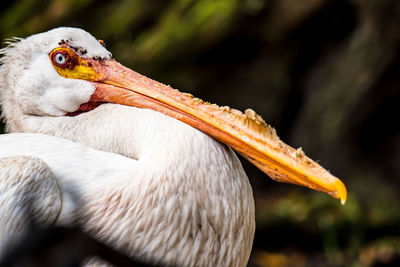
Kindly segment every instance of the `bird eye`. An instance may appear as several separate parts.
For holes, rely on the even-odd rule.
[[[55,48],[50,54],[50,58],[53,64],[57,67],[64,69],[70,69],[72,70],[76,65],[78,60],[76,55],[74,52],[69,49],[65,48]]]
[[[65,55],[64,55],[61,53],[57,53],[55,56],[55,62],[59,65],[64,65],[66,63],[66,59]]]

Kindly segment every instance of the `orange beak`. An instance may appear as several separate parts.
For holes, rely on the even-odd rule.
[[[276,181],[299,185],[327,193],[345,203],[347,196],[346,186],[337,178],[304,154],[301,149],[294,149],[281,141],[272,127],[266,124],[262,118],[249,108],[244,114],[237,110],[210,104],[192,96],[174,89],[137,73],[113,60],[100,60],[80,58],[75,67],[69,70],[69,75],[64,69],[55,68],[64,77],[89,80],[95,84],[96,90],[91,99],[96,102],[107,102],[143,108],[152,109],[177,119],[209,135],[234,149],[269,176]],[[81,76],[78,72],[83,72]]]

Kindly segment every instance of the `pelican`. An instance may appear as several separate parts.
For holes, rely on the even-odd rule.
[[[26,217],[33,216],[45,225],[68,225],[78,221],[87,233],[130,256],[137,256],[155,263],[178,266],[246,266],[250,254],[255,228],[254,202],[251,187],[240,162],[231,147],[275,180],[304,186],[330,194],[344,203],[348,192],[342,182],[304,154],[301,149],[294,149],[281,141],[273,128],[268,125],[252,110],[248,109],[244,114],[237,110],[208,103],[141,75],[118,63],[100,41],[82,29],[63,27],[12,41],[2,52],[0,72],[0,103],[8,134],[0,137],[0,223],[5,226],[0,231],[0,242],[6,243],[16,238],[23,230]]]

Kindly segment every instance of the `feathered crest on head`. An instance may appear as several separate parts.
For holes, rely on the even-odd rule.
[[[1,72],[4,70],[1,68],[10,53],[9,52],[16,47],[16,45],[22,41],[24,39],[22,38],[16,37],[12,37],[4,40],[3,44],[5,44],[5,47],[0,49],[0,72]]]
[[[6,38],[3,42],[3,44],[7,45],[5,47],[0,49],[0,56],[1,56],[0,60],[0,64],[2,64],[3,58],[4,56],[8,54],[7,52],[11,49],[13,49],[16,45],[18,43],[23,40],[23,38],[17,37],[12,37],[10,38]]]
[[[25,38],[16,37],[12,37],[4,40],[3,45],[4,43],[5,47],[0,49],[0,120],[4,120],[3,119],[5,115],[2,111],[2,108],[4,99],[3,95],[5,90],[6,85],[5,82],[5,64],[9,58],[11,53],[10,52]]]

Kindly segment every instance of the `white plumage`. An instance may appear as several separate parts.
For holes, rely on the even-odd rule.
[[[210,136],[230,145],[274,179],[321,190],[345,201],[347,193],[343,183],[309,158],[280,141],[275,131],[252,110],[241,112],[208,104],[134,72],[113,61],[110,54],[94,37],[81,29],[69,28],[58,28],[47,32],[20,39],[1,50],[0,83],[0,102],[7,129],[11,134],[0,136],[0,253],[24,232],[29,215],[45,225],[70,225],[78,221],[87,233],[129,255],[134,255],[153,262],[182,266],[245,266],[249,258],[255,229],[254,204],[251,187],[239,160],[231,149]]]
[[[72,140],[76,143],[44,135],[22,134],[4,135],[0,137],[0,162],[7,162],[8,167],[0,170],[2,190],[6,190],[12,178],[7,170],[22,171],[20,165],[36,162],[47,175],[38,175],[34,183],[43,184],[42,179],[51,185],[58,184],[60,191],[55,187],[40,191],[34,191],[18,181],[24,192],[35,195],[35,205],[51,205],[53,211],[45,222],[57,225],[67,225],[78,220],[87,232],[99,239],[129,254],[139,255],[154,261],[185,266],[245,266],[251,250],[255,226],[254,217],[254,205],[251,187],[239,161],[230,149],[188,125],[154,111],[111,104],[105,104],[92,111],[73,117],[63,116],[68,112],[76,110],[80,104],[87,102],[94,90],[90,82],[62,78],[52,67],[47,54],[62,40],[71,40],[74,45],[83,47],[94,56],[109,57],[109,53],[92,37],[78,29],[63,28],[28,38],[7,48],[1,69],[1,84],[3,115],[6,119],[8,130],[12,132],[39,132]],[[21,227],[15,228],[15,214],[22,215],[26,202],[20,207],[18,200],[10,201],[8,195],[2,194],[0,198],[2,219],[8,227],[3,229],[3,234],[21,232]],[[55,201],[44,201],[51,192]],[[29,177],[29,168],[25,168],[23,177]],[[10,164],[10,157],[16,160]]]

